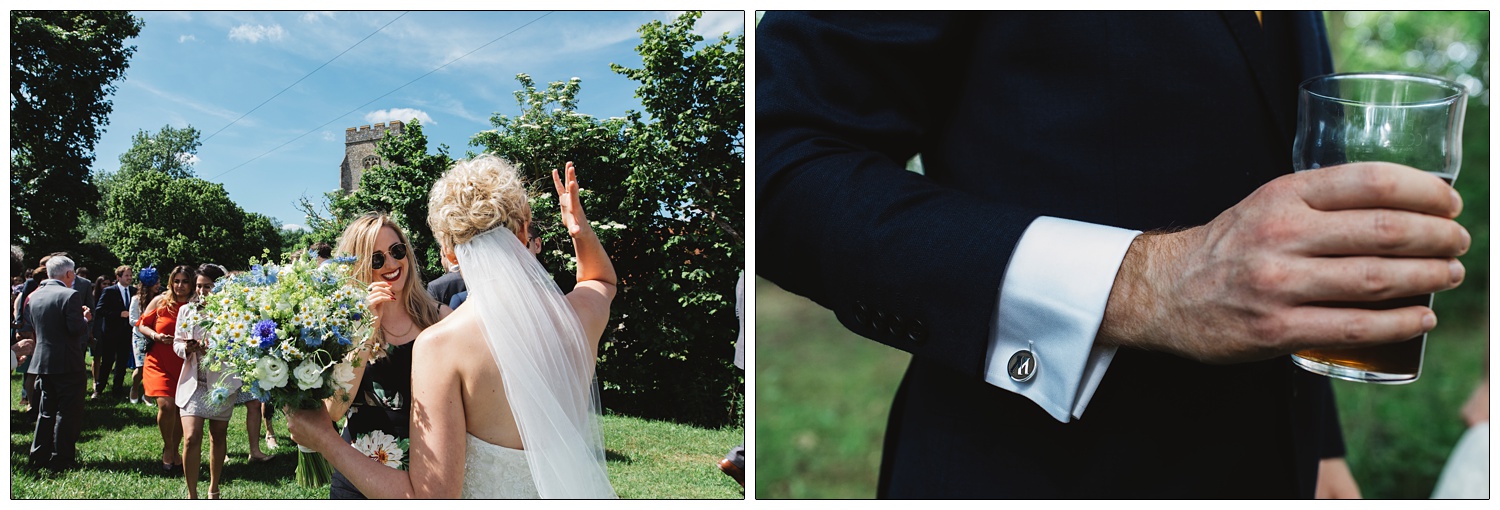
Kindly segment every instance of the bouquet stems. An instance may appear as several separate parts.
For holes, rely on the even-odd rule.
[[[331,479],[332,467],[322,455],[313,450],[298,445],[298,459],[295,474],[297,482],[301,487],[312,488],[327,486]]]

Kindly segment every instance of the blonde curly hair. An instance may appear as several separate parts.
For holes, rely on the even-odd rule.
[[[520,236],[532,217],[524,182],[514,166],[495,155],[485,154],[468,160],[457,161],[432,187],[430,192],[428,222],[434,236],[443,246],[450,249],[496,227],[503,227]]]

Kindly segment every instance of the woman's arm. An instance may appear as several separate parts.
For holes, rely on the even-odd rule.
[[[158,314],[157,313],[158,307],[156,305],[158,301],[154,300],[151,307],[143,313],[137,326],[138,331],[149,340],[154,341],[160,341],[160,335],[156,332],[154,328]]]
[[[446,328],[434,327],[422,333],[413,347],[412,403],[409,450],[411,485],[418,498],[457,499],[461,494],[465,472],[467,429],[463,398],[463,360],[472,350],[455,348],[441,336]]]
[[[328,416],[342,418],[352,404],[353,396],[360,386],[366,367],[371,360],[367,350],[360,350],[357,354],[362,361],[353,369],[353,374],[348,391],[341,389],[335,389],[334,394],[324,400],[325,410]]]
[[[424,332],[413,347],[411,433],[408,452],[409,468],[407,472],[391,468],[364,455],[343,440],[333,428],[327,414],[318,410],[287,410],[288,426],[294,441],[319,452],[367,497],[373,499],[396,498],[449,499],[460,496],[464,474],[466,430],[461,384],[452,356],[444,357],[438,341]]]
[[[296,443],[319,452],[334,467],[356,486],[364,496],[370,499],[408,499],[417,497],[412,491],[408,472],[389,467],[365,455],[346,442],[334,429],[328,414],[322,409],[300,410],[287,407],[283,409],[287,419],[288,431]]]
[[[595,352],[609,318],[609,305],[616,292],[617,277],[610,260],[602,244],[588,222],[579,197],[579,188],[573,163],[567,162],[565,175],[566,181],[560,180],[557,171],[553,171],[554,186],[558,194],[562,219],[574,244],[577,261],[577,285],[566,297],[581,321],[587,338]]]

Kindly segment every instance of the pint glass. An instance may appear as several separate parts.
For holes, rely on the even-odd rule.
[[[1397,163],[1432,173],[1452,185],[1459,171],[1461,159],[1461,137],[1467,94],[1463,86],[1435,77],[1398,73],[1350,73],[1314,77],[1299,86],[1299,110],[1293,157],[1294,171],[1307,171],[1346,163],[1376,161]],[[1402,341],[1373,347],[1346,349],[1309,349],[1291,356],[1296,365],[1313,372],[1352,381],[1397,384],[1415,381],[1420,374],[1426,334]],[[1432,294],[1426,294],[1382,301],[1326,303],[1330,306],[1384,310],[1412,306],[1431,306]]]

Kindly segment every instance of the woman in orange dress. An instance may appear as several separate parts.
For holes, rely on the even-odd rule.
[[[157,423],[163,442],[161,461],[163,473],[169,475],[181,474],[183,461],[180,450],[183,434],[178,407],[175,401],[176,391],[184,359],[175,353],[172,346],[177,323],[177,314],[181,307],[194,297],[196,270],[190,266],[178,265],[170,274],[166,291],[149,306],[150,310],[141,317],[138,329],[152,344],[145,358],[142,382],[146,396],[155,399],[157,406]]]

